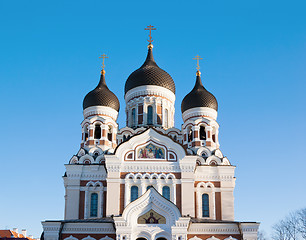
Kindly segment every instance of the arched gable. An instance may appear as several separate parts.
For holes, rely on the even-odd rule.
[[[124,210],[122,214],[123,221],[128,225],[133,226],[137,225],[137,221],[138,217],[146,213],[152,209],[153,210],[162,216],[166,219],[166,225],[171,226],[175,225],[175,223],[181,216],[180,212],[176,205],[166,199],[157,192],[154,188],[150,188],[140,197],[136,200],[130,203]]]
[[[186,153],[183,147],[179,143],[175,142],[169,137],[159,133],[151,128],[138,135],[134,136],[125,142],[119,145],[115,151],[115,155],[120,159],[128,161],[144,161],[157,160],[176,161],[185,157]]]

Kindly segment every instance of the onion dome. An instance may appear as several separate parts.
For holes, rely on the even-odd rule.
[[[181,105],[181,109],[182,113],[189,109],[190,109],[198,107],[206,107],[211,108],[217,111],[218,109],[218,104],[216,99],[213,94],[206,90],[202,83],[200,74],[201,75],[200,71],[197,71],[197,73],[196,82],[194,87],[191,92],[186,95],[183,100]]]
[[[83,103],[83,109],[94,106],[103,106],[112,108],[119,112],[120,104],[118,99],[114,93],[109,90],[106,84],[105,79],[105,71],[103,70],[102,69],[101,74],[100,81],[96,88],[88,93],[85,97]]]
[[[153,85],[163,87],[175,93],[175,84],[171,76],[165,71],[160,68],[159,68],[154,59],[152,51],[153,45],[150,43],[148,46],[148,54],[146,59],[143,65],[138,69],[133,72],[128,78],[125,85],[125,94],[130,90],[137,87],[147,85]]]

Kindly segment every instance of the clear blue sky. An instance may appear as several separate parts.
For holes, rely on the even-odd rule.
[[[81,138],[82,104],[84,96],[98,84],[101,62],[98,57],[102,52],[110,56],[106,61],[106,79],[109,87],[118,97],[121,103],[119,122],[121,128],[125,125],[124,102],[123,94],[124,84],[129,74],[143,63],[147,50],[147,32],[143,30],[149,24],[156,26],[158,30],[154,32],[154,56],[159,66],[171,74],[177,86],[176,115],[176,126],[180,128],[181,122],[180,104],[183,98],[194,86],[196,65],[192,59],[197,53],[205,59],[201,63],[202,78],[205,85],[216,97],[219,103],[220,142],[222,151],[236,167],[235,218],[242,221],[260,221],[264,230],[270,233],[270,227],[289,212],[306,206],[305,168],[306,100],[305,94],[306,60],[306,1],[228,0],[148,1],[104,1],[100,0],[80,1],[46,1],[0,0],[0,77],[1,125],[0,228],[27,228],[29,233],[38,237],[41,232],[41,219],[62,219],[64,211],[64,188],[62,178],[65,170],[64,165],[78,151]]]

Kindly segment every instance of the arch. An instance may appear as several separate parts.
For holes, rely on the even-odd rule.
[[[164,179],[165,181],[166,177],[166,174],[162,173],[160,174],[159,174],[158,178],[160,179]]]
[[[153,123],[153,106],[151,105],[150,104],[147,108],[147,123],[148,125],[152,125]]]
[[[222,163],[220,158],[219,160],[219,158],[215,156],[211,156],[206,159],[206,163],[207,165],[211,165],[211,161],[212,163],[214,160],[215,164],[216,165],[221,165]]]
[[[130,173],[126,175],[125,179],[134,179],[135,177],[136,176],[132,173]]]
[[[70,236],[64,239],[65,240],[78,240],[78,238],[74,237],[71,235]]]
[[[93,157],[88,154],[87,154],[83,156],[79,159],[79,163],[84,164],[89,164],[93,162],[94,162],[94,161]]]
[[[114,239],[106,235],[106,236],[100,239],[101,240],[114,240]]]
[[[88,236],[82,239],[83,240],[97,240],[89,235]]]
[[[223,239],[226,240],[237,240],[237,239],[232,237],[231,235],[230,237]]]
[[[167,174],[167,179],[172,179],[170,180],[175,179],[176,179],[174,174],[170,173]]]

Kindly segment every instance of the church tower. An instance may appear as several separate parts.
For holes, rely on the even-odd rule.
[[[102,55],[103,63],[100,80],[96,88],[85,96],[83,103],[82,139],[80,149],[65,166],[66,171],[63,177],[65,189],[65,220],[46,221],[42,222],[44,231],[41,240],[257,240],[258,222],[236,222],[234,216],[235,166],[221,153],[218,135],[219,127],[217,120],[218,103],[214,95],[204,88],[198,63],[195,86],[184,98],[181,104],[182,117],[184,122],[180,130],[174,127],[175,84],[170,74],[159,67],[153,57],[153,48],[151,32],[155,28],[151,25],[146,28],[150,31],[147,57],[142,66],[130,74],[125,83],[124,95],[126,104],[126,126],[118,130],[117,118],[120,106],[118,99],[112,91],[107,87],[104,66],[105,55]],[[195,56],[198,61],[201,57]]]

